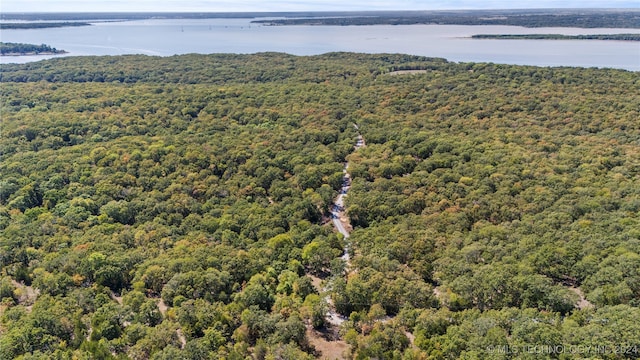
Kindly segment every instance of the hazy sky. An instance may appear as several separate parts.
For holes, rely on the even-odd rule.
[[[254,0],[106,0],[0,0],[0,12],[46,12],[53,11],[57,12],[106,11],[199,11],[203,12],[246,11],[308,11],[353,10],[427,10],[450,9],[495,9],[530,8],[640,8],[640,0],[528,0],[524,1],[504,0],[389,0],[278,0],[264,1]]]

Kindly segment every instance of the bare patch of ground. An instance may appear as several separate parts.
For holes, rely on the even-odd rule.
[[[157,304],[158,308],[163,316],[166,316],[166,314],[168,307],[161,298]]]
[[[182,350],[186,345],[187,341],[186,338],[182,332],[182,330],[181,329],[177,329],[176,332],[179,340],[181,344],[181,345]]]
[[[426,73],[429,71],[427,70],[400,70],[396,71],[393,71],[388,73],[387,75],[395,76],[398,75],[409,75]]]
[[[433,289],[433,293],[436,298],[440,300],[442,295],[442,293],[439,287],[435,286]]]
[[[122,296],[118,296],[112,291],[110,295],[112,299],[118,303],[120,305],[124,304],[123,303],[123,299]]]
[[[579,296],[579,300],[576,305],[579,309],[592,308],[594,307],[594,305],[588,301],[585,297],[583,292],[579,288],[575,287],[569,287],[569,291],[570,290]]]
[[[22,283],[12,280],[12,284],[18,289],[19,297],[18,302],[25,307],[27,311],[30,311],[32,307],[40,293],[38,289],[33,288],[32,286],[28,286]]]
[[[306,334],[310,344],[315,348],[319,355],[318,358],[324,360],[347,359],[347,355],[349,351],[349,345],[344,341],[339,339],[337,332],[337,329],[329,329],[322,331],[315,330],[311,327],[307,327]]]
[[[407,331],[405,331],[405,336],[409,339],[411,347],[415,347],[414,343],[415,339],[415,337],[411,332]]]

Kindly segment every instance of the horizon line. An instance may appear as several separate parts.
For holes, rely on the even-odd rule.
[[[269,11],[260,10],[252,11],[184,11],[177,10],[155,11],[106,11],[102,10],[90,11],[1,11],[0,16],[7,14],[13,14],[17,13],[24,14],[72,13],[76,14],[89,13],[134,13],[138,14],[142,13],[149,14],[178,13],[220,14],[243,13],[340,13],[358,13],[367,12],[371,13],[390,12],[435,12],[458,11],[507,11],[530,10],[560,10],[564,11],[575,10],[633,10],[640,11],[640,5],[637,7],[576,7],[572,8],[552,7],[528,8],[462,8],[440,9],[412,9],[366,10],[313,10]]]

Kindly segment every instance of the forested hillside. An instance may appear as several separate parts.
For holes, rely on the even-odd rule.
[[[302,359],[323,356],[308,340],[309,328],[327,328],[324,288],[328,289],[337,311],[346,316],[339,335],[350,346],[344,357],[393,359],[520,358],[640,358],[640,77],[634,72],[605,69],[549,68],[487,64],[460,64],[422,57],[339,53],[308,57],[267,53],[251,55],[188,55],[163,58],[139,56],[62,58],[21,65],[4,65],[0,70],[0,359],[266,359]],[[342,185],[343,163],[348,160],[352,183],[345,206],[354,229],[350,238],[354,252],[347,272],[340,257],[346,242],[328,222],[329,208]],[[357,125],[368,145],[354,152]],[[389,76],[397,70],[427,70],[417,74]],[[325,279],[324,287],[313,286],[311,275]]]

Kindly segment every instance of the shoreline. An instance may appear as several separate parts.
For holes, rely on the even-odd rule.
[[[624,33],[622,34],[595,34],[575,35],[553,34],[476,34],[466,38],[477,40],[490,40],[488,39],[497,40],[588,40],[611,41],[616,41],[635,42],[640,41],[640,34],[630,33]]]
[[[30,56],[38,56],[43,55],[41,56],[61,55],[68,54],[68,52],[66,51],[59,51],[57,52],[39,52],[19,53],[10,53],[0,54],[0,57],[11,57]]]
[[[70,27],[75,27],[90,26],[93,24],[86,22],[26,22],[22,23],[8,22],[0,23],[0,30],[22,30],[45,29],[57,28]]]

